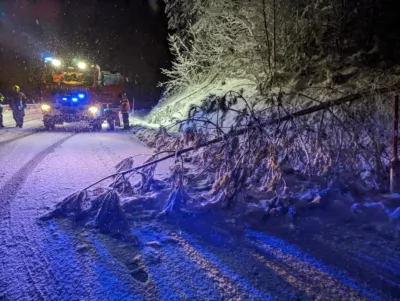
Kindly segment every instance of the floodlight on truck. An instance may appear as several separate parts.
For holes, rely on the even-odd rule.
[[[59,67],[61,65],[61,61],[57,59],[52,59],[51,63],[52,61],[52,63],[55,67]]]
[[[79,69],[86,69],[87,65],[85,62],[80,62],[77,64]]]

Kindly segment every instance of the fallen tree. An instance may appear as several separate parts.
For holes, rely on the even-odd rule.
[[[295,118],[304,116],[350,102],[357,100],[363,97],[371,96],[375,93],[384,94],[384,93],[393,92],[395,87],[385,88],[377,89],[374,91],[367,91],[360,93],[353,94],[342,97],[332,101],[324,102],[314,106],[295,112],[273,120],[269,122],[250,126],[250,127],[230,132],[228,136],[222,136],[198,145],[189,147],[176,151],[169,151],[172,153],[170,154],[155,160],[136,167],[125,170],[121,172],[110,175],[84,188],[84,190],[88,189],[108,179],[115,177],[115,176],[129,174],[150,166],[175,157],[202,148],[224,141],[229,137],[239,136],[245,134],[250,130],[260,126],[270,126],[279,124],[285,121],[289,121]],[[154,156],[157,156],[161,153],[159,153]]]
[[[210,96],[202,106],[194,106],[186,120],[177,122],[181,127],[182,134],[180,138],[168,138],[162,150],[152,156],[142,165],[133,168],[133,158],[126,159],[117,166],[118,172],[102,179],[86,187],[82,191],[67,198],[44,218],[70,217],[94,221],[94,225],[106,232],[113,227],[113,223],[125,219],[120,203],[122,198],[128,195],[136,202],[153,191],[169,191],[169,196],[161,211],[162,216],[172,211],[180,211],[189,203],[198,207],[220,206],[231,207],[245,197],[254,201],[255,207],[267,213],[292,214],[296,211],[292,199],[288,198],[286,181],[282,174],[290,152],[298,161],[306,176],[310,179],[316,176],[321,178],[325,187],[332,188],[335,182],[346,182],[347,176],[339,177],[341,165],[356,169],[356,165],[363,160],[373,169],[379,167],[378,173],[385,173],[379,146],[370,133],[366,132],[376,149],[374,154],[368,154],[368,149],[355,134],[360,122],[359,117],[345,112],[346,123],[333,110],[341,105],[393,91],[393,87],[348,95],[329,102],[320,102],[316,105],[291,112],[282,104],[283,92],[272,96],[265,102],[274,102],[270,107],[276,112],[266,112],[270,109],[256,109],[257,103],[250,104],[240,93],[230,92],[222,97]],[[175,158],[172,176],[165,182],[154,180],[154,171],[157,163]],[[195,176],[189,174],[184,167],[184,155],[191,152],[197,165],[201,166],[203,171]],[[112,180],[106,193],[99,195],[87,193],[93,187],[107,180]],[[201,193],[187,185],[188,181],[192,183],[200,179],[204,180],[207,193]],[[236,124],[229,127],[229,133],[224,132],[224,121],[229,113],[235,114]],[[311,124],[301,118],[317,112],[323,112],[319,122]],[[325,126],[326,112],[330,115],[329,122],[335,127],[331,128]],[[132,184],[130,180],[133,175],[139,175],[140,180]],[[354,158],[355,151],[359,152],[358,162],[351,162]],[[235,108],[239,101],[245,106],[240,110]],[[206,140],[210,133],[217,135],[214,139]],[[343,132],[341,137],[337,132],[338,126]],[[337,154],[331,153],[336,144]],[[206,125],[206,129],[198,125],[202,123]],[[111,223],[102,222],[102,217]],[[206,147],[208,152],[200,152]],[[370,158],[375,158],[376,162],[371,162]],[[167,134],[164,128],[161,133]],[[363,108],[363,103],[358,109]]]

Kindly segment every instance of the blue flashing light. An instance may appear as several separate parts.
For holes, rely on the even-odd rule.
[[[81,94],[83,93],[79,94],[78,93],[78,97],[81,99],[85,98],[85,94]]]
[[[68,99],[69,98],[64,98],[66,97],[62,98],[63,101],[67,101]]]
[[[45,60],[45,62],[51,62],[53,59],[51,57],[47,57],[43,60]]]
[[[77,102],[78,100],[79,99],[75,97],[73,98],[72,99],[73,102]]]

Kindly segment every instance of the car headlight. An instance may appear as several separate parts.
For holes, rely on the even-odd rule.
[[[45,111],[49,111],[51,108],[51,106],[46,104],[42,104],[41,107],[42,110]]]
[[[98,110],[100,110],[96,107],[90,107],[89,110],[90,113],[94,114],[98,113]]]

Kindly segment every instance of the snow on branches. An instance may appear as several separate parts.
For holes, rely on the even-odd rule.
[[[191,1],[175,0],[165,0],[169,26],[173,34],[169,39],[171,50],[175,57],[175,61],[171,70],[163,70],[170,80],[164,83],[168,94],[182,90],[193,84],[200,84],[217,79],[242,78],[253,80],[263,93],[271,86],[279,86],[286,83],[287,77],[296,73],[307,73],[321,61],[325,61],[327,68],[332,62],[343,64],[346,58],[355,59],[354,54],[359,55],[356,64],[368,63],[374,58],[377,51],[383,51],[378,47],[382,43],[368,27],[369,17],[383,18],[373,6],[373,0],[363,0],[356,3],[339,1],[321,0],[317,1],[265,0],[242,1],[236,0],[195,0]],[[360,35],[352,35],[356,31]]]
[[[387,95],[378,93],[374,90],[345,96],[327,102],[299,93],[274,93],[249,101],[243,95],[243,91],[230,91],[222,96],[211,95],[200,105],[192,105],[186,118],[170,126],[179,131],[180,135],[171,135],[168,128],[163,128],[154,136],[152,144],[156,152],[141,165],[134,167],[133,157],[127,158],[117,165],[117,173],[102,179],[59,203],[54,210],[42,219],[67,217],[78,223],[95,226],[104,232],[113,232],[119,235],[125,234],[128,216],[147,207],[152,208],[151,218],[162,217],[178,214],[199,214],[211,209],[233,209],[239,212],[250,210],[264,217],[282,215],[292,217],[305,205],[309,209],[327,204],[321,200],[322,196],[331,192],[339,194],[346,192],[356,195],[368,190],[380,191],[387,189],[388,181],[389,152],[385,143],[389,138],[386,129],[390,121],[391,106],[388,106]],[[171,175],[161,180],[154,177],[157,164],[170,159]],[[108,180],[109,184],[98,191],[95,186]],[[304,99],[310,100],[308,106],[304,108]],[[381,89],[387,94],[390,88]]]

